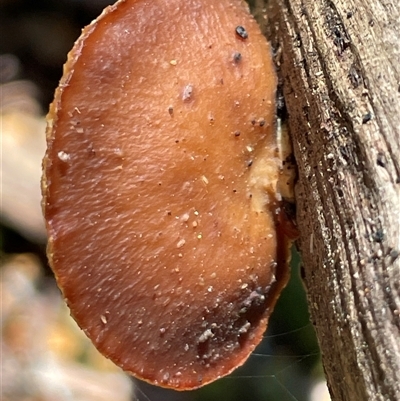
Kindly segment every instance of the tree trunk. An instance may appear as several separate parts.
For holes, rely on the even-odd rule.
[[[304,282],[308,293],[309,307],[320,345],[332,401],[400,400],[400,0],[271,0],[267,12],[269,23],[268,35],[276,50],[277,65],[287,109],[287,121],[291,134],[298,171],[296,190],[297,222],[300,233],[298,245],[304,263]]]

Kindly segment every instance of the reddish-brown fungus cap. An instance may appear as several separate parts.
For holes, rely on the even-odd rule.
[[[59,285],[75,319],[99,350],[123,369],[151,383],[182,390],[199,387],[229,373],[244,361],[261,339],[279,291],[286,283],[286,272],[279,270],[275,216],[278,203],[276,188],[278,169],[274,131],[274,101],[276,80],[269,46],[242,2],[238,0],[127,0],[110,7],[84,31],[71,52],[48,117],[48,149],[44,159],[43,194],[44,211],[49,235],[49,258]]]

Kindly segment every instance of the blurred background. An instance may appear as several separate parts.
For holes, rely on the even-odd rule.
[[[45,150],[45,115],[62,72],[62,67],[68,53],[83,27],[93,20],[110,1],[104,0],[0,0],[0,64],[1,158],[1,223],[0,227],[1,263],[1,401],[90,401],[94,400],[187,401],[219,400],[234,401],[324,401],[329,399],[323,377],[318,347],[312,326],[309,321],[305,294],[300,280],[299,259],[294,253],[292,279],[278,303],[263,342],[245,365],[230,376],[199,390],[183,393],[160,389],[131,379],[98,353],[72,320],[57,288],[45,255],[46,237],[40,204],[41,161]]]

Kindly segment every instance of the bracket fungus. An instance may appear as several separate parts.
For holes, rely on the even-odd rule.
[[[48,115],[47,144],[42,182],[43,206],[49,238],[48,255],[59,286],[74,318],[101,353],[130,374],[151,383],[180,390],[196,388],[222,377],[243,363],[261,340],[279,293],[287,282],[287,245],[279,227],[280,196],[277,192],[280,164],[277,154],[274,122],[276,78],[269,45],[242,0],[120,0],[84,29],[69,55],[61,81]]]

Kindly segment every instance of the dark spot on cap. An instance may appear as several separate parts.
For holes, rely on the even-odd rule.
[[[239,52],[235,52],[233,56],[233,59],[235,63],[239,63],[241,61],[242,57],[241,53]]]
[[[235,30],[237,35],[244,40],[248,38],[248,34],[245,28],[244,27],[239,25],[240,26],[237,26]]]

